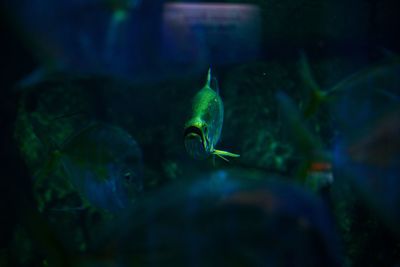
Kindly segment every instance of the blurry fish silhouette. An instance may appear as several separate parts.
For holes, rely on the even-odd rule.
[[[327,150],[324,146],[321,139],[310,131],[306,125],[305,120],[300,112],[296,107],[293,101],[287,95],[280,91],[277,95],[277,101],[280,107],[283,118],[283,124],[286,128],[287,132],[289,133],[294,146],[302,155],[301,165],[298,171],[297,175],[300,180],[307,184],[313,189],[318,190],[325,186],[329,185],[333,182],[333,178],[331,160],[331,152]]]
[[[400,164],[400,116],[399,109],[400,99],[398,94],[400,86],[400,61],[396,58],[391,58],[387,62],[366,68],[350,76],[327,91],[321,91],[313,80],[304,55],[302,59],[304,80],[308,81],[312,94],[311,100],[304,112],[305,116],[310,116],[314,114],[322,103],[327,103],[331,112],[333,124],[337,132],[330,154],[333,171],[338,184],[350,182],[355,190],[367,206],[383,220],[390,229],[399,235],[400,212],[399,184]]]
[[[146,266],[150,265],[159,266],[169,265],[174,266],[290,266],[294,263],[299,266],[340,266],[340,255],[339,244],[334,227],[326,207],[319,197],[300,186],[292,183],[284,182],[285,179],[266,173],[234,168],[227,170],[221,170],[200,174],[194,179],[184,179],[147,195],[118,223],[112,223],[116,231],[111,231],[110,238],[120,237],[118,250],[122,262],[128,266],[135,265]],[[107,238],[99,243],[108,244]]]
[[[192,103],[192,108],[189,120],[185,123],[184,130],[184,141],[186,150],[194,159],[204,159],[211,155],[215,155],[227,161],[228,161],[226,157],[239,157],[239,155],[225,151],[215,149],[215,146],[219,141],[222,129],[223,121],[223,103],[220,96],[216,78],[213,78],[213,85],[211,85],[211,67],[208,71],[207,81],[204,86],[195,96]]]
[[[94,206],[114,212],[117,212],[133,203],[142,189],[142,158],[140,148],[134,139],[125,131],[117,127],[99,123],[94,123],[85,128],[69,139],[58,149],[51,145],[51,156],[38,176],[38,182],[50,173],[55,168],[62,166],[71,182],[81,194],[86,199]],[[44,137],[38,137],[43,141]],[[35,131],[37,135],[38,126]]]
[[[69,71],[83,73],[105,74],[128,78],[132,77],[133,69],[137,69],[138,65],[137,59],[140,55],[137,48],[141,39],[136,38],[138,34],[138,25],[137,10],[141,5],[142,0],[112,0],[56,1],[22,0],[17,2],[5,0],[5,5],[14,23],[18,26],[20,33],[35,57],[40,64],[39,68],[21,82],[21,86],[34,83],[42,79],[46,75],[61,71]]]

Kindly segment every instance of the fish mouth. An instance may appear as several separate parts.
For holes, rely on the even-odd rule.
[[[204,136],[201,130],[197,127],[191,126],[186,129],[184,134],[185,146],[186,150],[193,158],[198,159],[204,159],[208,156],[204,141]]]
[[[190,126],[186,128],[184,132],[184,139],[189,138],[197,135],[198,136],[201,138],[201,142],[204,146],[205,142],[205,140],[203,132],[199,127],[194,126]]]

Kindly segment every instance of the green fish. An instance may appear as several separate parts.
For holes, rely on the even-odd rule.
[[[229,160],[225,157],[239,157],[239,155],[225,151],[214,149],[220,138],[223,124],[223,103],[219,95],[218,84],[215,78],[213,78],[213,88],[211,88],[211,67],[208,71],[207,81],[203,88],[194,96],[191,110],[190,117],[185,124],[184,131],[184,141],[186,150],[194,159],[206,159],[211,155],[215,155],[227,161]]]

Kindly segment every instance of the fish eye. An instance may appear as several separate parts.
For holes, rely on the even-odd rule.
[[[132,174],[130,172],[126,172],[124,175],[125,180],[130,181],[132,178]]]

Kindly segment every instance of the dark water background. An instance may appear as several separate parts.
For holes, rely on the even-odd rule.
[[[275,121],[277,105],[274,91],[285,89],[297,102],[305,98],[298,86],[299,81],[296,64],[300,50],[305,51],[321,87],[328,88],[343,78],[357,70],[380,61],[385,51],[400,54],[398,3],[393,0],[311,1],[288,1],[250,1],[259,7],[262,20],[260,50],[256,58],[225,64],[215,62],[225,106],[225,121],[221,146],[241,152],[243,158],[230,164],[236,167],[265,171],[285,176],[292,176],[297,155],[285,159],[285,168],[275,161],[278,151],[269,158],[256,149],[261,145],[256,141],[258,136],[264,141],[271,137],[266,133],[258,132],[259,124],[266,123],[272,137],[276,137],[281,149],[285,152],[287,136],[281,139],[279,122]],[[167,65],[157,61],[159,54],[153,52],[162,50],[149,34],[143,44],[154,58],[148,61],[144,57],[140,62],[147,62],[141,70],[146,79],[132,85],[121,79],[86,76],[82,77],[54,78],[48,84],[39,84],[39,105],[65,99],[66,103],[75,98],[89,99],[90,117],[117,124],[127,129],[142,146],[147,176],[155,179],[154,185],[148,185],[148,192],[173,183],[192,171],[213,170],[213,166],[203,162],[197,163],[187,158],[182,143],[182,127],[190,98],[203,83],[204,72],[196,71],[181,76],[174,73],[167,79],[157,76]],[[9,9],[1,8],[1,87],[0,91],[1,167],[1,258],[0,265],[45,266],[44,259],[65,266],[69,266],[63,242],[55,241],[47,226],[46,215],[38,213],[30,172],[19,148],[21,140],[15,140],[15,126],[18,115],[18,108],[23,92],[15,89],[15,84],[35,70],[40,63],[22,34]],[[334,223],[339,233],[341,255],[338,265],[353,266],[397,266],[400,262],[400,239],[390,227],[349,190],[338,197],[321,193],[336,213]],[[16,260],[27,250],[15,250],[15,242],[23,248],[24,236],[16,241],[16,231],[22,227],[31,233],[40,230],[39,234],[30,234],[27,242],[33,242],[38,249],[29,250],[29,260],[24,262]],[[324,142],[330,145],[335,131],[322,112],[311,123],[320,126]],[[221,216],[221,221],[229,217],[229,207],[210,211],[200,210],[193,218],[207,221],[208,216]],[[177,217],[184,215],[174,213],[175,201],[180,201],[178,196],[164,211],[150,200],[139,208],[156,207],[151,211],[158,216],[164,212]],[[209,266],[210,262],[198,260],[194,263],[182,260],[182,255],[172,250],[181,265]],[[155,1],[149,9],[143,9],[143,17],[160,13],[161,1]],[[291,236],[282,239],[290,243],[309,244],[294,230]],[[132,252],[119,249],[120,253],[116,257],[124,264],[131,265],[132,261],[127,255]],[[303,260],[285,266],[308,266],[307,256],[314,257],[304,250],[305,257],[297,256],[292,258]],[[139,223],[137,227],[126,227],[128,235],[150,231]],[[178,232],[179,228],[172,222],[162,221],[155,224],[154,229],[164,229],[165,225]],[[155,253],[148,256],[157,259],[152,263],[156,266],[162,263],[165,256]],[[223,232],[227,226],[216,219],[216,233]],[[205,230],[195,222],[188,235]],[[59,91],[48,93],[45,86],[61,85]],[[172,237],[169,245],[178,248],[183,245]],[[218,258],[218,252],[205,252],[205,257]],[[229,255],[236,247],[220,250],[223,255]],[[256,233],[251,236],[249,244],[258,243]],[[342,205],[336,201],[343,198],[352,199]],[[225,243],[217,239],[215,251]],[[272,77],[269,81],[264,81],[263,72]],[[152,23],[143,23],[143,27],[154,28]],[[257,219],[258,213],[250,213],[248,217]],[[278,228],[276,222],[268,222],[268,226]],[[260,232],[268,236],[272,234],[263,228]],[[223,265],[228,262],[215,260],[214,264]],[[178,175],[167,167],[176,166]],[[95,265],[88,260],[80,266]],[[260,111],[260,106],[267,106],[269,111]],[[288,222],[288,227],[276,231],[292,229],[292,224]],[[150,265],[152,261],[142,260],[141,264]],[[128,115],[133,113],[134,128]],[[63,109],[55,109],[55,114],[62,114]],[[205,241],[198,246],[215,243]],[[112,266],[106,259],[103,266]],[[217,168],[223,168],[223,163],[218,162]],[[395,87],[392,92],[399,93],[400,89]],[[240,210],[239,214],[246,214],[248,210]],[[64,79],[69,81],[68,86],[63,85]],[[58,244],[49,252],[48,247]],[[187,255],[191,253],[189,249],[182,254]],[[67,225],[70,219],[62,219]],[[243,225],[252,225],[246,220]],[[290,202],[291,197],[282,199]],[[112,86],[119,87],[114,92]]]

